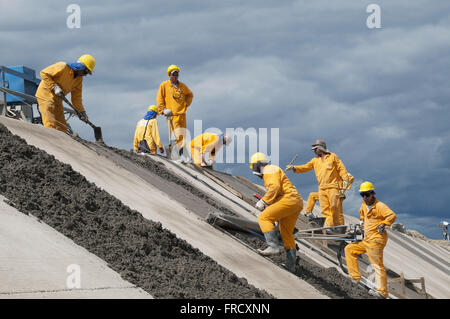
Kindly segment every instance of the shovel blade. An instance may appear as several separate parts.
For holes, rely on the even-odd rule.
[[[177,160],[179,157],[178,149],[177,149],[176,145],[175,145],[170,144],[165,146],[166,157],[171,160]]]
[[[94,130],[94,135],[97,142],[102,142],[103,144],[103,141],[101,127],[96,127],[95,125]]]

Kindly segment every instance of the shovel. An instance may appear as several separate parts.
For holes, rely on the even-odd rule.
[[[94,130],[94,135],[97,142],[105,143],[103,141],[101,127],[96,126],[87,119],[86,120],[82,120],[86,123],[91,126]],[[64,96],[62,97],[61,97],[69,106],[73,108],[77,115],[79,114],[79,111],[69,102],[65,96]]]
[[[167,120],[168,128],[168,132],[169,144],[165,146],[166,157],[169,159],[174,160],[178,159],[176,158],[174,158],[173,154],[174,148],[173,150],[174,145],[170,144],[172,143],[171,138],[171,134],[172,130],[170,129],[173,129],[171,119],[170,121],[170,117],[168,117]]]

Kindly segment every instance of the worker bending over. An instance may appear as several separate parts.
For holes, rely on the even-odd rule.
[[[212,165],[217,154],[221,148],[225,145],[229,145],[232,141],[232,137],[226,134],[219,134],[221,135],[210,133],[204,133],[191,140],[190,145],[190,150],[194,163],[194,164],[203,166],[210,166]],[[205,159],[205,154],[210,152],[209,159],[209,165],[207,163]]]
[[[385,204],[379,201],[375,196],[375,189],[372,183],[368,182],[363,182],[360,187],[359,192],[363,199],[363,202],[360,209],[360,223],[363,227],[364,231],[364,240],[350,244],[345,247],[345,256],[349,274],[354,281],[359,281],[361,277],[358,266],[358,260],[357,256],[361,254],[367,253],[371,265],[375,272],[378,291],[370,290],[369,293],[376,296],[388,297],[388,292],[386,271],[383,262],[383,251],[388,239],[388,235],[385,229],[386,226],[391,226],[394,222],[396,218],[396,214]]]
[[[312,147],[312,149],[317,156],[306,164],[297,166],[288,165],[285,170],[293,170],[294,173],[304,173],[314,169],[318,181],[319,195],[319,202],[323,217],[326,217],[325,224],[327,227],[341,225],[345,224],[343,218],[339,218],[340,215],[342,202],[339,198],[342,188],[347,189],[349,185],[349,175],[344,165],[337,155],[329,151],[326,147],[325,141],[321,140],[316,140]]]
[[[193,94],[189,88],[185,84],[178,80],[180,69],[179,67],[175,65],[168,66],[167,73],[170,79],[161,83],[158,91],[157,98],[158,113],[166,116],[168,125],[171,133],[174,135],[175,142],[179,150],[180,157],[184,154],[185,158],[187,158],[187,152],[185,149],[186,125],[186,113],[193,100]]]
[[[160,138],[156,116],[157,116],[158,112],[156,105],[152,105],[148,107],[147,112],[143,119],[139,120],[136,127],[134,138],[134,150],[139,153],[148,153],[157,154],[157,146],[161,154],[164,152]]]
[[[71,92],[71,100],[73,105],[78,112],[78,116],[82,121],[86,121],[88,117],[85,111],[82,101],[82,87],[83,77],[94,72],[95,60],[91,55],[86,54],[81,56],[76,63],[72,63],[58,62],[42,70],[40,73],[42,80],[35,94],[39,107],[43,124],[46,127],[56,129],[66,133],[67,125],[64,115],[64,110],[61,98]]]
[[[258,216],[258,222],[267,242],[268,247],[264,250],[258,250],[259,253],[266,256],[281,254],[278,237],[278,232],[275,226],[275,222],[278,222],[282,240],[286,251],[286,267],[290,272],[294,273],[296,264],[296,245],[293,233],[297,219],[303,207],[303,201],[296,189],[280,167],[274,165],[270,165],[268,159],[265,154],[257,152],[251,157],[250,166],[254,174],[264,179],[264,185],[267,190],[262,199],[258,201],[255,207],[262,212]]]

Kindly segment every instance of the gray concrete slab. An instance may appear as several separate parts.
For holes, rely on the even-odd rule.
[[[45,151],[64,163],[70,164],[74,170],[84,175],[87,179],[117,198],[132,209],[139,211],[144,217],[161,223],[166,228],[195,247],[238,276],[246,278],[249,283],[260,289],[264,289],[278,298],[327,298],[306,282],[275,265],[198,218],[198,216],[184,208],[181,204],[173,200],[153,186],[147,183],[137,176],[122,168],[72,139],[63,133],[43,127],[1,117],[0,122],[7,126],[11,132],[24,138],[28,143]]]
[[[103,261],[47,225],[18,211],[4,202],[4,197],[0,195],[0,298],[153,298],[148,293],[124,280]],[[76,280],[77,276],[79,280],[79,286]]]

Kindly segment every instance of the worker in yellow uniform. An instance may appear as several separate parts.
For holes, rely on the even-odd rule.
[[[161,83],[157,95],[157,105],[159,114],[162,114],[167,117],[167,120],[170,131],[174,136],[175,142],[179,150],[179,155],[187,157],[187,153],[185,145],[186,129],[186,113],[193,100],[193,94],[189,88],[185,84],[178,80],[180,69],[179,67],[175,65],[168,66],[167,73],[170,79]]]
[[[371,182],[366,181],[361,184],[359,191],[363,199],[363,202],[360,208],[360,222],[364,230],[364,240],[349,244],[345,248],[345,256],[349,274],[354,281],[359,281],[361,277],[358,266],[358,261],[357,256],[362,254],[367,253],[371,265],[375,272],[378,291],[372,290],[368,291],[371,295],[387,298],[388,294],[387,280],[386,271],[383,262],[383,251],[388,239],[388,235],[385,227],[393,224],[396,218],[396,214],[385,204],[379,201],[375,196],[375,188]]]
[[[226,134],[219,134],[221,135],[210,133],[204,133],[191,140],[190,145],[190,150],[193,160],[194,164],[204,166],[211,166],[212,165],[217,154],[223,145],[229,145],[232,141],[232,137]],[[209,165],[208,164],[205,159],[205,154],[210,152],[209,159]]]
[[[265,154],[258,152],[253,155],[250,160],[250,167],[253,171],[253,173],[264,180],[264,185],[267,190],[263,198],[256,203],[255,207],[262,212],[258,216],[258,223],[265,237],[268,247],[264,250],[257,250],[262,255],[267,256],[281,254],[281,250],[279,246],[278,231],[275,226],[275,222],[279,222],[279,227],[284,247],[286,251],[286,267],[290,272],[295,273],[296,259],[296,245],[293,233],[297,219],[303,207],[303,200],[291,182],[280,167],[274,165],[270,165],[268,159]]]
[[[160,138],[156,116],[157,116],[158,112],[156,105],[149,106],[145,115],[143,119],[139,120],[136,127],[134,138],[134,150],[138,153],[148,153],[157,154],[157,146],[161,154],[164,152]]]
[[[348,179],[349,175],[343,163],[335,153],[331,153],[326,147],[325,141],[319,139],[312,145],[312,149],[317,156],[306,164],[297,166],[291,165],[286,166],[286,170],[292,170],[296,173],[304,173],[314,169],[318,182],[320,207],[322,211],[322,215],[326,218],[325,223],[328,227],[341,225],[345,224],[339,218],[339,206],[342,202],[339,198],[341,191],[340,182],[343,188],[348,188],[349,183]]]
[[[71,102],[78,112],[78,116],[82,121],[86,121],[88,117],[82,102],[82,87],[83,77],[94,72],[95,60],[91,55],[85,54],[80,57],[77,62],[73,63],[58,62],[42,70],[40,73],[42,80],[37,90],[35,95],[37,99],[42,120],[44,126],[66,132],[67,130],[67,124],[64,115],[64,110],[61,98],[71,92]]]

